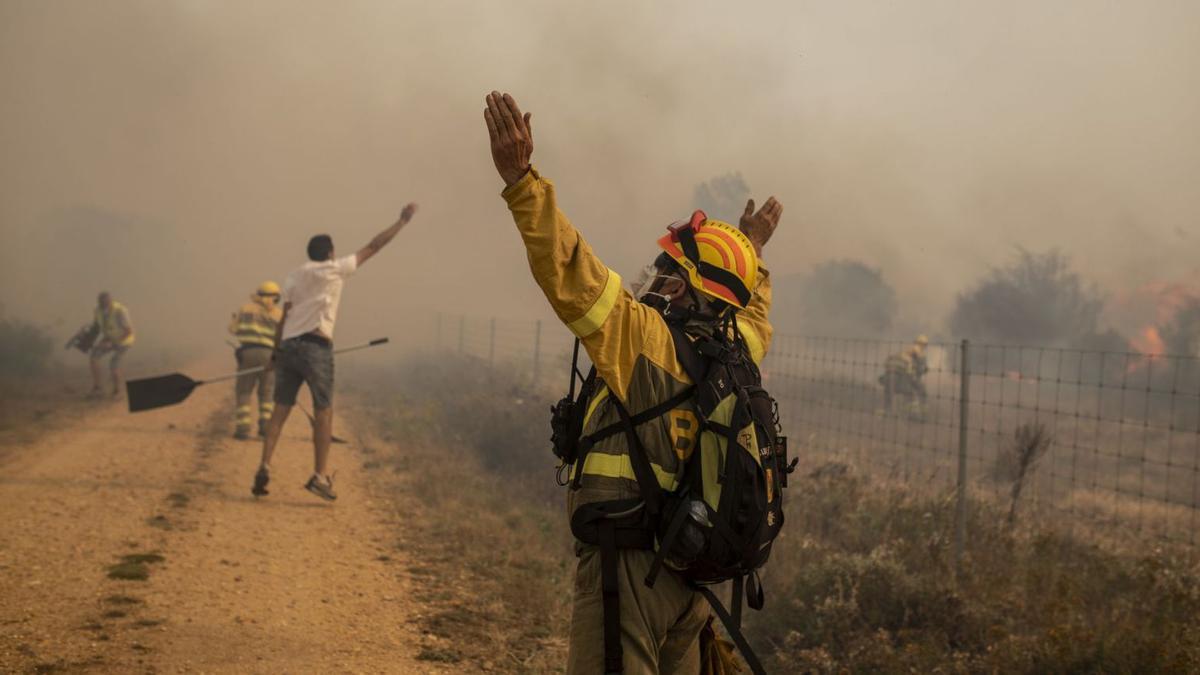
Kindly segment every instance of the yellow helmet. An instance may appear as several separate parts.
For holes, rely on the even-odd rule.
[[[263,282],[258,288],[256,294],[260,296],[281,296],[281,288],[276,282],[267,280]]]
[[[928,345],[929,339],[927,335],[921,334],[914,340],[915,344],[922,346]]]
[[[667,254],[687,271],[692,286],[707,295],[740,308],[746,308],[757,283],[758,261],[754,248],[745,234],[735,227],[725,222],[709,219],[703,211],[696,210],[689,221],[682,221],[669,227],[669,233],[658,240],[658,244]]]

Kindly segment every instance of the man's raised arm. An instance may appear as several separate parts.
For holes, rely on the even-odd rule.
[[[406,224],[411,220],[417,209],[417,204],[410,203],[405,206],[396,222],[386,229],[378,234],[365,246],[356,253],[356,264],[360,266],[387,245]]]
[[[749,347],[751,356],[756,363],[761,361],[769,350],[773,331],[768,317],[771,304],[771,287],[769,273],[762,259],[763,249],[777,228],[783,209],[782,204],[773,196],[756,212],[753,198],[748,201],[738,227],[751,242],[759,258],[759,280],[756,288],[752,289],[752,297],[748,306],[737,314],[738,326]]]

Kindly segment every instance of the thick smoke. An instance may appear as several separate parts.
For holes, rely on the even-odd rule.
[[[1200,61],[1200,7],[1194,3],[906,3],[567,3],[549,2],[334,3],[303,1],[54,3],[12,0],[0,4],[0,299],[9,313],[67,333],[88,316],[98,290],[107,289],[130,306],[140,337],[130,368],[155,349],[221,353],[227,316],[264,277],[278,279],[303,260],[303,243],[313,232],[330,231],[341,253],[361,246],[411,199],[423,204],[417,221],[347,287],[337,338],[350,340],[384,334],[427,341],[432,310],[528,318],[548,315],[502,201],[485,143],[481,97],[492,88],[508,89],[534,116],[536,165],[557,184],[562,205],[610,267],[628,276],[653,256],[655,236],[694,207],[696,184],[737,167],[759,203],[773,193],[785,204],[784,221],[765,258],[781,279],[830,259],[853,259],[886,270],[908,325],[942,325],[962,287],[1005,259],[1013,246],[1064,250],[1108,293],[1189,272],[1200,207],[1192,195],[1200,173],[1200,94],[1191,65]]]
[[[735,172],[716,177],[704,183],[699,184],[695,189],[693,199],[694,208],[703,210],[709,217],[737,225],[751,193],[749,187],[740,173]]]
[[[1024,345],[1094,349],[1111,348],[1124,350],[1124,341],[1103,332],[1100,325],[1105,301],[1098,290],[1071,268],[1070,260],[1058,251],[1035,253],[1021,249],[1009,264],[992,270],[982,279],[959,296],[948,321],[951,334],[997,345]]]
[[[884,279],[881,271],[855,260],[839,260],[820,263],[808,275],[784,277],[774,282],[775,307],[773,313],[775,326],[784,331],[831,337],[868,337],[883,338],[890,334],[899,309],[894,288]]]

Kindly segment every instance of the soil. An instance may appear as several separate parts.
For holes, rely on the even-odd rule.
[[[227,387],[200,387],[183,405],[130,415],[121,401],[105,402],[18,447],[8,447],[0,476],[0,672],[265,673],[337,672],[398,673],[460,672],[464,664],[440,663],[421,619],[431,611],[414,592],[414,562],[400,538],[422,511],[388,488],[367,457],[375,446],[370,431],[339,411],[336,432],[350,443],[333,447],[339,501],[329,504],[302,490],[313,461],[307,422],[297,410],[289,420],[274,462],[270,496],[258,500],[249,493],[260,444],[232,439],[232,400]]]

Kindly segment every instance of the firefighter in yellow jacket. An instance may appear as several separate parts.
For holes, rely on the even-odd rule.
[[[885,361],[883,374],[878,379],[884,390],[884,414],[897,414],[897,399],[903,399],[906,404],[905,412],[910,418],[918,420],[925,418],[927,393],[923,378],[929,370],[926,353],[929,342],[928,337],[922,334],[915,339],[912,344],[895,354],[890,355]]]
[[[120,395],[121,363],[125,354],[135,342],[135,333],[128,309],[121,303],[113,299],[107,291],[99,293],[96,309],[94,315],[92,333],[98,336],[98,340],[89,352],[90,367],[93,379],[92,397],[99,397],[101,393],[101,371],[100,360],[107,355],[111,355],[109,366],[111,378],[111,396],[116,397]]]
[[[239,343],[236,353],[237,366],[238,370],[269,366],[272,354],[275,348],[275,337],[282,314],[279,304],[281,289],[275,281],[266,281],[261,284],[249,302],[233,314],[229,329]],[[258,394],[258,416],[257,429],[259,437],[264,435],[265,426],[274,409],[273,395],[274,379],[272,372],[263,371],[238,377],[235,384],[236,404],[235,439],[249,439],[254,419],[251,397],[257,386]]]
[[[657,242],[663,250],[643,294],[659,300],[655,309],[623,288],[619,275],[604,265],[558,207],[555,186],[530,165],[533,145],[529,114],[523,115],[511,96],[494,92],[486,98],[485,116],[494,163],[506,186],[503,194],[525,245],[532,273],[559,318],[582,342],[602,382],[588,402],[583,434],[620,422],[620,412],[610,399],[617,398],[628,411],[643,410],[677,397],[693,383],[678,360],[665,315],[687,316],[687,331],[714,331],[726,309],[737,307],[737,323],[755,362],[769,349],[772,330],[767,318],[771,284],[758,256],[777,224],[783,207],[772,197],[757,213],[749,202],[739,228],[698,215],[673,227],[692,227],[702,265],[686,257],[673,230]],[[567,672],[578,675],[622,670],[626,673],[698,673],[701,659],[698,637],[711,614],[704,598],[673,573],[663,573],[652,589],[642,582],[654,558],[653,550],[619,549],[619,652],[617,665],[607,662],[600,558],[597,547],[577,542],[578,565],[576,573]],[[616,434],[592,445],[567,499],[571,514],[585,504],[640,496],[624,434]],[[667,491],[677,487],[684,462],[696,444],[695,402],[687,399],[637,431],[656,479]]]

